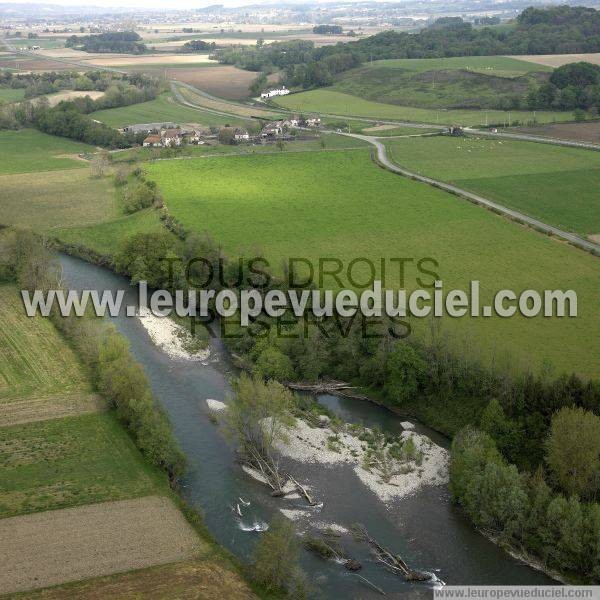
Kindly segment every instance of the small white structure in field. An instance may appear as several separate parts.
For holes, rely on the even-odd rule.
[[[277,88],[271,89],[261,93],[261,99],[268,99],[277,96],[281,96],[289,94],[290,90],[283,86],[281,88]]]

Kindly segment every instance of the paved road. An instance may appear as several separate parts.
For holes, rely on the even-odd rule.
[[[344,135],[361,139],[375,146],[377,153],[377,159],[379,163],[389,170],[404,176],[444,190],[482,206],[486,207],[536,229],[558,237],[569,242],[578,247],[594,254],[600,255],[600,245],[585,239],[575,234],[560,229],[515,210],[511,209],[479,195],[450,184],[417,174],[402,168],[392,162],[388,156],[385,145],[375,137],[358,134],[342,133]]]
[[[464,132],[470,135],[480,135],[484,136],[522,141],[529,141],[548,144],[572,147],[600,151],[600,144],[559,139],[557,138],[537,136],[529,134],[500,132],[495,133],[488,130],[482,130],[471,128],[465,128]]]

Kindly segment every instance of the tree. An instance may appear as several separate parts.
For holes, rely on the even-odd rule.
[[[482,414],[480,424],[481,429],[492,437],[495,441],[499,449],[510,461],[514,461],[516,457],[515,454],[518,450],[519,446],[519,435],[514,422],[507,418],[499,401],[494,397],[488,404]]]
[[[290,587],[299,572],[299,564],[300,544],[293,523],[288,519],[280,515],[276,515],[271,522],[268,530],[264,533],[256,546],[254,554],[254,579],[269,591],[284,590]]]
[[[420,387],[426,374],[427,368],[426,363],[412,346],[405,342],[398,342],[388,356],[387,363],[387,371],[388,375],[385,390],[392,401],[397,404],[401,404],[414,397],[419,393]]]
[[[254,367],[254,373],[259,376],[265,379],[276,379],[282,381],[290,380],[294,374],[293,366],[289,357],[284,354],[278,349],[270,345],[260,353]]]
[[[569,495],[574,494],[587,498],[595,498],[600,486],[600,417],[589,411],[574,407],[561,409],[553,416],[546,444],[546,459],[552,475],[560,487]]]
[[[95,155],[94,156],[90,164],[90,168],[92,177],[96,178],[100,178],[104,176],[109,165],[109,162],[107,154],[103,152]]]

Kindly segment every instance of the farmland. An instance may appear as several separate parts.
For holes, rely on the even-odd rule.
[[[277,99],[277,104],[285,108],[305,113],[321,113],[377,119],[394,119],[436,124],[460,124],[470,126],[478,126],[488,124],[507,124],[510,117],[511,124],[517,121],[525,123],[532,121],[534,117],[533,113],[528,111],[473,110],[458,109],[454,110],[420,108],[408,106],[400,106],[375,102],[328,88],[291,94]],[[557,121],[568,121],[573,119],[572,113],[555,111],[536,111],[535,115],[537,122],[546,123]]]
[[[92,178],[87,169],[70,169],[47,172],[43,177],[37,176],[33,177],[28,173],[0,175],[0,185],[3,191],[3,201],[0,207],[0,223],[4,225],[15,225],[20,227],[38,229],[50,229],[63,226],[84,226],[104,221],[117,216],[117,200],[111,177]]]
[[[41,317],[30,318],[25,315],[20,295],[15,287],[8,285],[0,285],[0,321],[2,325],[0,332],[0,404],[14,398],[29,396],[44,396],[56,393],[63,394],[90,390],[86,376],[75,355],[66,345],[49,321]]]
[[[229,124],[233,125],[244,124],[243,119],[237,119],[233,116],[229,117],[202,110],[189,107],[176,103],[169,94],[163,94],[154,100],[125,107],[102,110],[92,113],[92,117],[113,127],[122,127],[129,124],[173,121],[179,123],[197,123],[209,126],[214,126]]]
[[[46,171],[86,167],[86,163],[77,160],[67,155],[89,152],[95,150],[90,146],[63,138],[52,136],[30,129],[26,129],[18,131],[0,131],[0,174],[23,173],[28,173],[36,171]]]
[[[400,165],[410,170],[439,179],[477,193],[561,228],[584,235],[600,233],[600,198],[597,192],[600,187],[600,153],[579,149],[527,142],[468,138],[435,137],[394,140],[387,143],[392,158]]]
[[[99,413],[0,428],[1,465],[4,474],[0,486],[0,518],[21,514],[111,500],[116,500],[152,494],[156,492],[169,493],[166,478],[146,462],[112,413]]]
[[[598,276],[596,258],[563,245],[445,193],[379,169],[370,162],[368,151],[339,152],[215,158],[208,160],[167,161],[148,165],[148,172],[159,184],[171,214],[186,226],[199,232],[208,231],[230,254],[258,246],[275,268],[292,255],[316,260],[324,255],[349,260],[359,255],[377,260],[384,256],[434,257],[439,263],[438,271],[446,289],[468,289],[468,281],[478,278],[487,297],[496,289],[577,289],[579,297],[578,319],[513,318],[464,319],[445,324],[448,329],[462,335],[467,329],[485,353],[495,343],[497,352],[511,354],[519,364],[536,368],[546,359],[561,368],[591,376],[597,367],[588,350],[597,343],[598,319],[593,308]],[[403,282],[390,275],[385,283],[390,289]],[[375,203],[377,210],[365,211],[365,202]],[[410,288],[415,286],[413,277],[405,285]]]

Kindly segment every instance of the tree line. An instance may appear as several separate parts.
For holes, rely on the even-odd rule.
[[[104,95],[94,101],[89,95],[62,102],[51,108],[47,100],[43,97],[2,107],[0,111],[0,129],[16,129],[20,127],[33,127],[45,133],[77,140],[92,145],[107,148],[126,148],[139,143],[143,140],[144,134],[122,133],[115,129],[86,116],[94,111],[145,102],[155,98],[161,89],[158,81],[141,74],[133,74],[113,79],[107,83],[104,79],[102,85],[106,84]],[[90,83],[94,81],[93,74],[85,74]]]
[[[73,35],[66,39],[66,47],[75,48],[88,52],[99,53],[117,53],[140,54],[145,53],[147,49],[145,44],[141,43],[141,38],[135,31],[126,31],[122,32],[108,32],[95,35],[79,36]]]
[[[474,27],[459,17],[441,18],[418,33],[387,31],[350,43],[343,43],[317,48],[310,41],[278,42],[267,45],[261,44],[251,47],[237,46],[215,50],[214,57],[221,62],[253,71],[285,70],[285,83],[292,87],[310,88],[331,85],[336,75],[370,60],[412,58],[436,58],[465,56],[572,53],[591,53],[600,51],[600,12],[592,8],[563,6],[544,8],[526,8],[516,19],[513,27]]]

